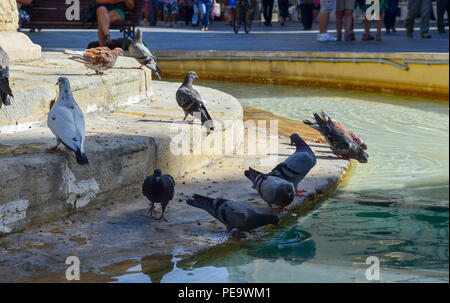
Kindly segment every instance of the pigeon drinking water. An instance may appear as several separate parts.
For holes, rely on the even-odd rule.
[[[144,44],[142,40],[142,31],[139,29],[137,29],[135,37],[133,41],[130,45],[128,49],[131,56],[135,58],[141,65],[141,67],[145,66],[151,70],[156,75],[158,79],[161,79],[160,74],[161,76],[162,72],[158,67],[156,62],[156,58],[152,55],[150,51]]]
[[[221,222],[226,226],[228,232],[235,232],[250,231],[259,227],[271,224],[278,225],[279,219],[275,214],[266,214],[257,212],[252,208],[243,203],[224,199],[217,198],[215,199],[194,194],[192,199],[187,199],[187,204],[199,208],[203,209]]]
[[[0,109],[3,104],[7,106],[11,105],[10,98],[14,97],[13,96],[12,91],[9,84],[9,58],[6,52],[0,47]]]
[[[123,50],[120,48],[116,48],[112,50],[107,47],[97,47],[95,48],[87,49],[84,51],[77,51],[65,50],[64,53],[68,54],[73,56],[69,58],[79,62],[84,63],[86,67],[95,70],[96,74],[102,75],[104,70],[112,68],[115,64],[117,57],[123,55]]]
[[[368,155],[358,143],[356,142],[348,135],[335,126],[331,119],[324,119],[320,117],[317,113],[314,113],[314,117],[318,126],[319,126],[321,132],[324,136],[334,154],[340,157],[347,159],[355,159],[362,163],[368,163]]]
[[[344,133],[351,137],[362,149],[367,150],[367,146],[363,140],[357,135],[351,131],[347,129],[344,125],[335,120],[330,118],[328,114],[327,114],[323,111],[321,111],[322,120],[323,119],[327,121],[327,120],[331,119],[335,127],[342,131]],[[320,128],[318,124],[306,119],[302,121],[308,125],[320,132],[321,132]],[[321,133],[323,136],[325,135]]]
[[[75,153],[76,161],[81,165],[87,165],[89,162],[84,150],[85,134],[85,122],[83,112],[76,102],[72,94],[69,80],[64,77],[59,77],[57,84],[59,87],[59,95],[57,100],[49,112],[47,122],[48,126],[57,139],[57,145],[50,150],[56,150],[61,143],[71,150]]]
[[[287,210],[285,207],[290,204],[291,204],[294,199],[295,195],[295,191],[294,187],[292,183],[284,179],[277,177],[264,174],[253,169],[250,166],[249,169],[245,171],[245,176],[252,182],[254,187],[258,192],[262,199],[268,203],[270,208],[272,204],[283,207],[286,211]]]
[[[154,203],[160,203],[162,207],[162,212],[159,221],[163,220],[168,221],[164,218],[164,214],[167,204],[172,200],[174,196],[174,192],[175,182],[172,176],[165,174],[163,176],[161,170],[155,169],[153,175],[147,177],[144,181],[142,188],[142,192],[145,197],[150,201],[150,205],[146,212],[146,214],[150,212],[150,215],[153,215],[154,211]]]
[[[177,91],[176,94],[176,99],[178,104],[183,110],[185,114],[184,121],[188,115],[194,115],[194,113],[200,113],[201,124],[207,127],[208,131],[213,131],[214,127],[213,122],[208,112],[198,91],[194,89],[192,85],[194,79],[198,78],[195,72],[191,71],[186,74],[186,75],[183,83]]]

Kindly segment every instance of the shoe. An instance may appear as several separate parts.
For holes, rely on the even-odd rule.
[[[369,34],[364,34],[361,40],[364,41],[368,41],[376,39],[371,35]]]
[[[407,38],[413,38],[413,33],[408,31],[406,31],[406,34]]]
[[[351,34],[347,34],[349,35],[345,35],[344,39],[346,42],[351,41],[352,41],[352,39]]]
[[[208,27],[205,27],[205,31],[208,31],[209,30]]]
[[[201,31],[205,31],[206,30],[204,26],[203,25]]]
[[[393,32],[397,32],[395,27],[392,27],[391,30]]]
[[[381,38],[381,34],[377,34],[376,37],[375,41],[376,40],[377,41],[381,41],[382,39]]]
[[[354,41],[355,40],[355,36],[354,32],[352,32],[348,35],[350,36],[350,40]]]
[[[390,29],[386,29],[386,34],[390,34]]]
[[[429,39],[433,37],[427,32],[422,32],[421,34],[421,38],[424,39]]]
[[[327,33],[322,33],[324,34],[318,34],[317,37],[317,41],[322,42],[333,42],[337,41],[337,37],[334,37]]]

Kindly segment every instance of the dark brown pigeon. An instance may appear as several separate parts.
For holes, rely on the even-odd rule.
[[[149,176],[145,179],[142,188],[142,192],[145,197],[150,201],[150,205],[145,214],[150,213],[152,216],[154,212],[154,203],[160,203],[162,207],[162,212],[159,218],[160,222],[162,220],[167,221],[164,216],[165,209],[168,203],[172,200],[174,196],[174,192],[175,182],[172,176],[165,174],[163,176],[161,170],[155,169],[153,175]]]

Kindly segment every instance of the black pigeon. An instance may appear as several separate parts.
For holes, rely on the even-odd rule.
[[[290,204],[291,204],[294,199],[295,195],[295,190],[292,183],[284,179],[277,177],[264,174],[253,169],[250,166],[249,169],[244,172],[245,176],[252,182],[254,187],[258,192],[262,199],[268,203],[269,207],[273,204],[280,206],[287,210],[285,207]]]
[[[252,208],[243,203],[233,201],[219,198],[215,199],[194,194],[192,199],[187,199],[187,204],[199,208],[203,209],[216,218],[226,226],[228,232],[235,232],[250,231],[259,227],[271,224],[278,225],[279,219],[276,215],[259,213]]]
[[[150,202],[149,208],[146,210],[146,214],[150,212],[150,215],[153,215],[155,206],[153,205],[156,203],[160,203],[162,207],[162,213],[159,219],[161,222],[161,219],[167,221],[164,217],[164,212],[167,205],[174,197],[174,192],[175,182],[172,176],[165,174],[163,176],[161,170],[155,169],[153,175],[147,177],[144,182],[142,187],[142,191],[143,195],[147,197]]]
[[[0,108],[3,104],[7,106],[11,105],[10,98],[14,97],[13,96],[12,91],[9,84],[9,58],[6,52],[0,47]]]
[[[314,117],[319,127],[321,132],[325,138],[334,154],[341,158],[348,159],[355,159],[362,163],[368,163],[368,154],[363,150],[361,146],[357,143],[349,136],[343,132],[335,126],[331,119],[326,120],[321,118],[317,113],[314,113]]]
[[[306,192],[303,190],[297,190],[298,183],[304,179],[311,169],[315,166],[316,162],[316,157],[314,153],[306,142],[297,134],[293,134],[290,136],[291,144],[294,143],[296,146],[296,151],[283,162],[277,165],[268,175],[277,177],[285,180],[292,183],[294,187],[297,197],[303,197],[302,192]]]
[[[210,131],[214,130],[213,122],[206,108],[198,91],[194,89],[192,85],[194,80],[198,77],[195,72],[191,71],[186,74],[186,75],[183,83],[177,91],[176,94],[176,99],[178,104],[183,110],[185,114],[184,121],[189,114],[195,117],[194,113],[200,114],[201,123]]]

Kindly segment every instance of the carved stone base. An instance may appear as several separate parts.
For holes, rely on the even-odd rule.
[[[19,32],[13,31],[0,31],[0,45],[8,55],[11,62],[15,62],[36,60],[41,58],[41,46],[35,44],[24,34]]]

